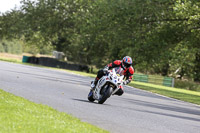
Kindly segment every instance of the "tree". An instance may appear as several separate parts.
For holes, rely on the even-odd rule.
[[[110,62],[116,59],[121,59],[123,56],[128,55],[132,56],[134,61],[134,66],[137,71],[148,73],[156,73],[165,76],[178,74],[182,77],[186,76],[196,81],[200,81],[200,44],[199,24],[200,14],[200,2],[193,0],[142,0],[101,0],[97,1],[89,0],[39,0],[35,1],[27,0],[22,0],[22,6],[20,10],[14,10],[0,16],[0,35],[7,37],[11,37],[20,38],[25,41],[30,46],[37,47],[38,52],[42,52],[45,53],[44,49],[55,49],[63,52],[67,55],[69,60],[79,63],[94,65],[101,67]]]
[[[193,1],[183,0],[185,1],[177,0],[176,4],[174,8],[174,11],[177,17],[179,17],[179,19],[184,19],[183,23],[180,25],[184,28],[182,28],[185,33],[185,37],[184,42],[186,42],[185,45],[186,45],[190,48],[189,49],[193,51],[194,58],[187,60],[187,62],[189,62],[194,65],[191,67],[193,75],[195,81],[200,81],[200,43],[199,45],[200,39],[200,17],[200,12],[199,5],[200,7],[200,2],[192,0]]]

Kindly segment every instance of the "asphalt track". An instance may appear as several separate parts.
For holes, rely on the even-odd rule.
[[[5,62],[0,61],[0,88],[6,91],[25,98],[36,103],[41,103],[52,107],[62,112],[68,113],[79,118],[83,121],[87,122],[114,133],[200,133],[200,106],[165,97],[130,87],[125,87],[125,93],[121,96],[113,96],[110,98],[102,105],[95,103],[88,102],[87,97],[90,87],[91,78],[56,70],[35,67],[24,65]]]

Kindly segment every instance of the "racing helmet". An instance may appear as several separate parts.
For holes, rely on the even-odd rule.
[[[125,56],[122,61],[122,66],[125,68],[129,68],[132,64],[132,58],[129,56]]]

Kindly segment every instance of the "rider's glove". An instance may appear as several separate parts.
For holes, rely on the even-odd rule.
[[[132,81],[128,80],[125,80],[123,83],[123,85],[126,85],[130,83]]]
[[[126,85],[127,83],[127,81],[123,81],[123,85]]]
[[[108,67],[105,67],[103,70],[104,74],[107,74],[108,72]]]

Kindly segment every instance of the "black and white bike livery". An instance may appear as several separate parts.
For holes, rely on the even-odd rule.
[[[99,80],[94,90],[90,90],[89,94],[88,95],[88,100],[92,102],[96,100],[97,100],[99,104],[103,104],[107,99],[108,98],[112,95],[113,95],[119,90],[121,85],[123,85],[124,73],[124,72],[123,68],[119,67],[117,67],[110,70],[109,70],[107,74],[100,79]]]

